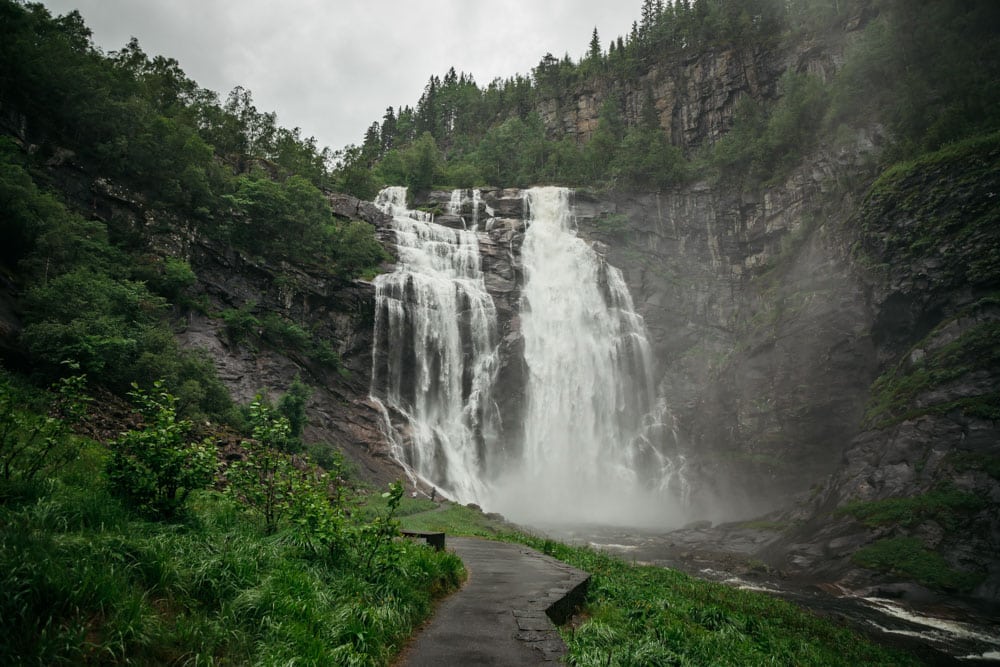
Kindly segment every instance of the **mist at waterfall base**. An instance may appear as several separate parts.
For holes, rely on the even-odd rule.
[[[636,313],[622,275],[575,233],[568,189],[549,187],[525,191],[526,228],[520,253],[524,276],[519,316],[527,377],[522,390],[525,405],[519,424],[503,423],[494,395],[499,365],[498,317],[479,265],[479,194],[472,190],[473,214],[461,230],[435,224],[429,214],[406,210],[404,188],[387,188],[375,202],[392,216],[399,260],[394,272],[377,277],[372,397],[385,407],[386,432],[395,458],[414,476],[462,503],[473,502],[518,523],[545,528],[579,525],[608,525],[655,529],[676,528],[687,520],[685,462],[670,431],[669,409],[655,393],[652,358],[642,318]],[[459,190],[453,196],[449,213],[459,213],[465,195]],[[492,212],[486,209],[485,226],[490,227]]]

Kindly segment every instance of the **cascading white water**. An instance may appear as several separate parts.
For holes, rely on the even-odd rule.
[[[529,221],[522,248],[522,260],[526,278],[522,293],[521,321],[525,359],[529,372],[521,458],[490,487],[489,505],[513,519],[534,524],[605,523],[620,525],[664,525],[674,520],[661,478],[669,463],[644,436],[643,425],[654,405],[651,356],[642,318],[634,312],[631,298],[620,272],[606,262],[573,231],[568,189],[538,188],[526,192]]]
[[[465,502],[479,501],[485,492],[485,464],[495,437],[490,394],[496,373],[496,315],[493,301],[486,291],[480,269],[478,238],[474,231],[455,230],[433,223],[429,214],[406,210],[406,188],[398,187],[383,189],[375,203],[392,216],[399,260],[395,271],[376,277],[375,347],[373,351],[372,397],[385,405],[387,421],[391,410],[403,415],[408,425],[402,435],[408,446],[394,445],[395,454],[408,469],[452,497]]]
[[[472,220],[463,217],[464,231],[434,224],[429,214],[406,210],[404,188],[386,188],[375,202],[392,216],[399,258],[395,272],[377,277],[372,397],[381,403],[394,456],[411,472],[461,502],[475,502],[522,522],[535,525],[585,523],[662,526],[677,522],[677,499],[684,496],[683,458],[663,456],[658,447],[671,427],[667,405],[656,401],[651,379],[652,361],[643,321],[635,311],[623,276],[575,234],[566,188],[537,188],[525,193],[528,222],[521,253],[526,278],[522,291],[521,327],[528,378],[524,390],[527,400],[520,433],[516,425],[505,424],[502,444],[497,433],[498,418],[492,395],[498,369],[496,312],[480,271],[478,235],[479,192],[472,191]],[[452,193],[447,212],[458,216],[470,200],[462,190]],[[393,428],[391,414],[402,416],[403,428]]]

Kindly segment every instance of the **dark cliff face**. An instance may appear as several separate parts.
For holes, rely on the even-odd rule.
[[[211,305],[212,312],[254,304],[260,313],[278,313],[323,340],[334,341],[339,360],[336,365],[320,363],[295,348],[261,341],[236,341],[227,333],[225,322],[216,316],[192,311],[178,337],[183,345],[206,350],[215,363],[219,375],[237,402],[248,403],[259,391],[275,399],[285,392],[297,374],[313,390],[307,405],[308,422],[303,439],[342,452],[362,480],[381,485],[397,479],[401,474],[390,460],[382,431],[380,411],[368,398],[372,363],[372,330],[374,307],[374,287],[365,281],[344,282],[328,276],[311,274],[293,266],[272,266],[256,262],[228,248],[199,240],[188,246],[189,261],[199,277],[198,290],[203,300]]]
[[[870,335],[876,354],[876,373],[858,435],[847,444],[841,463],[800,513],[807,523],[783,539],[769,554],[778,565],[793,564],[798,571],[824,567],[836,575],[864,579],[851,557],[859,546],[912,543],[925,554],[940,555],[942,566],[970,576],[958,590],[991,600],[1000,598],[1000,446],[1000,310],[996,296],[1000,283],[998,207],[1000,140],[996,136],[946,150],[880,177],[847,227],[857,241],[852,259],[863,267],[871,316]],[[889,507],[897,502],[906,514],[864,518],[864,509]]]

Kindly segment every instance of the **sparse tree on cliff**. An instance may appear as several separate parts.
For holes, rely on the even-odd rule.
[[[588,58],[595,63],[599,61],[602,56],[602,52],[597,27],[594,27],[589,46]]]

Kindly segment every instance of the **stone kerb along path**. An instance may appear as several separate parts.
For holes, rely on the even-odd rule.
[[[417,635],[397,664],[407,667],[479,666],[514,666],[535,665],[558,661],[566,653],[566,647],[553,624],[565,622],[584,598],[590,575],[528,547],[473,538],[449,538],[448,545],[464,562],[469,578],[464,587],[441,603],[433,620]]]

